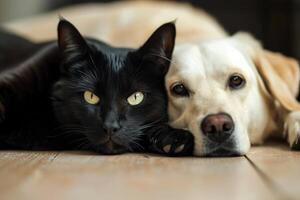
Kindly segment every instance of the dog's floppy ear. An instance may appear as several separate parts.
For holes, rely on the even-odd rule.
[[[248,34],[244,33],[237,33],[234,37],[238,39],[242,44],[254,63],[258,72],[263,80],[268,91],[286,110],[291,111],[300,111],[300,105],[298,101],[297,103],[296,97],[298,93],[300,80],[300,74],[298,62],[294,59],[288,57],[281,54],[265,50],[260,45],[253,37]]]

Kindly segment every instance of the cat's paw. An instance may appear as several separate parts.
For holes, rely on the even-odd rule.
[[[168,155],[171,156],[181,156],[192,155],[194,146],[194,139],[193,135],[189,132],[184,130],[178,129],[168,128],[167,130],[161,131],[160,131],[156,134],[154,134],[151,140],[151,146],[150,148],[155,152]]]
[[[291,149],[296,150],[300,150],[300,112],[296,111],[295,112],[291,112],[287,117],[284,126],[284,132],[287,138],[287,140]]]

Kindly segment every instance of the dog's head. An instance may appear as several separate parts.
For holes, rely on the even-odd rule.
[[[297,63],[293,60],[282,55],[263,50],[255,39],[246,34],[238,34],[228,38],[205,42],[196,45],[192,44],[179,45],[175,51],[171,67],[166,77],[166,86],[169,97],[169,113],[171,125],[177,128],[186,128],[194,134],[195,140],[195,155],[210,155],[214,156],[231,155],[243,155],[249,150],[251,143],[261,143],[265,135],[279,128],[274,120],[275,110],[279,107],[288,110],[298,109],[299,106],[295,99],[298,90],[299,80],[299,71]]]

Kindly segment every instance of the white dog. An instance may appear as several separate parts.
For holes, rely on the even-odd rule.
[[[195,138],[195,155],[245,155],[252,144],[261,144],[269,135],[285,133],[291,147],[296,149],[300,146],[298,142],[300,134],[300,104],[294,99],[298,92],[299,80],[299,67],[296,61],[290,58],[263,50],[253,37],[242,33],[230,37],[195,44],[178,45],[175,50],[171,67],[166,78],[166,86],[169,97],[169,114],[172,126],[179,128],[185,128],[191,131]]]

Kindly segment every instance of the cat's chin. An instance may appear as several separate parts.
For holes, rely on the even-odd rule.
[[[103,144],[99,145],[97,145],[96,150],[98,152],[102,154],[111,155],[115,154],[119,154],[129,152],[127,148],[118,144],[117,144],[110,140],[110,141],[107,142]]]

